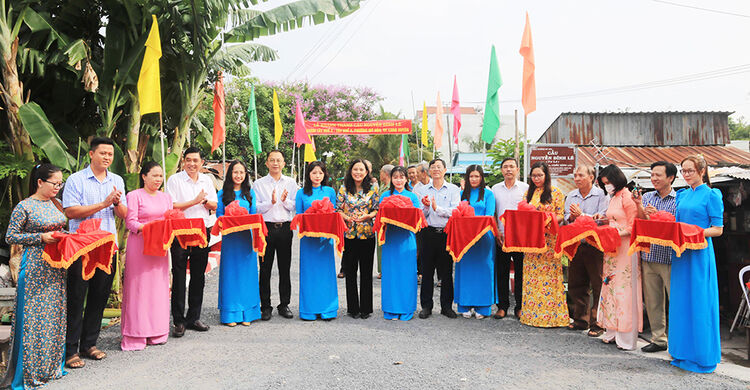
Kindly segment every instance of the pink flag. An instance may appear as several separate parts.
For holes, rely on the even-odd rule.
[[[522,38],[522,42],[519,52],[524,58],[523,68],[522,91],[522,105],[526,116],[536,110],[535,68],[535,63],[532,36],[528,13],[526,13],[526,22]]]
[[[403,167],[404,166],[405,166],[404,144],[404,138],[402,135],[401,140],[401,142],[399,152],[399,165]]]
[[[304,115],[302,114],[301,107],[298,100],[296,103],[295,128],[293,140],[298,146],[302,144],[311,144],[310,138],[306,130]]]
[[[436,150],[439,150],[442,145],[442,138],[444,129],[441,120],[443,113],[443,108],[442,103],[440,98],[440,94],[438,91],[437,98],[436,115],[436,119],[433,137],[434,146]]]
[[[454,83],[452,100],[451,107],[451,113],[453,114],[454,120],[453,136],[454,144],[458,145],[459,143],[458,135],[461,127],[461,117],[458,88],[457,85],[456,77],[454,74]]]
[[[211,152],[214,152],[225,140],[226,127],[225,124],[225,96],[223,82],[223,77],[220,72],[215,83],[215,93],[213,102],[214,120]]]

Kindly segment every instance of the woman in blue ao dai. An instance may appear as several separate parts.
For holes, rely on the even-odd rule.
[[[711,238],[719,236],[723,233],[723,209],[722,196],[719,190],[710,188],[706,161],[700,156],[688,156],[681,164],[683,176],[689,187],[678,192],[676,202],[676,221],[703,227],[708,246],[703,250],[686,250],[681,257],[673,259],[671,270],[671,286],[669,308],[668,344],[669,352],[673,359],[672,364],[682,369],[700,373],[709,373],[714,371],[721,358],[718,285],[715,255]]]
[[[411,319],[416,308],[418,284],[417,267],[417,251],[415,234],[403,228],[389,224],[386,228],[385,242],[382,246],[381,304],[385,319],[407,321]],[[420,201],[417,195],[412,192],[408,186],[406,169],[398,165],[391,172],[390,189],[381,195],[380,202],[390,196],[399,195],[409,198],[415,208],[421,208]]]
[[[300,294],[299,298],[300,306],[300,316],[302,320],[312,321],[318,318],[325,320],[331,320],[336,318],[339,307],[333,238],[303,237],[300,240]],[[327,186],[328,176],[325,165],[318,160],[309,164],[305,173],[305,186],[296,193],[296,214],[302,214],[311,206],[313,201],[328,198],[335,207],[336,201],[336,193],[332,187]]]
[[[246,326],[260,318],[260,302],[257,255],[252,246],[252,234],[250,230],[245,230],[223,235],[222,239],[221,258],[219,270],[219,300],[220,322],[231,327],[236,326],[238,322]],[[237,199],[240,206],[248,210],[250,214],[256,214],[256,207],[255,196],[251,189],[245,164],[239,161],[233,161],[226,171],[230,174],[225,178],[223,189],[218,192],[217,196],[219,200],[216,212],[217,218],[225,215],[225,207]]]
[[[471,318],[474,313],[477,319],[481,319],[491,314],[491,306],[497,303],[497,288],[494,276],[495,254],[496,249],[495,238],[493,232],[487,232],[473,245],[455,266],[454,299],[457,304],[457,311],[467,318]],[[470,165],[467,169],[464,177],[465,188],[462,192],[461,201],[468,201],[474,210],[476,216],[494,216],[495,210],[495,200],[493,192],[485,186],[483,171],[480,165]]]

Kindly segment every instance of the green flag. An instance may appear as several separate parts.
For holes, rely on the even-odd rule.
[[[407,164],[409,163],[409,145],[408,134],[402,134],[403,149],[403,153]]]
[[[491,144],[500,125],[499,100],[498,91],[502,84],[502,81],[496,57],[495,45],[492,45],[489,71],[489,75],[486,100],[482,129],[481,138],[485,143]]]
[[[260,135],[258,122],[256,105],[254,91],[254,86],[251,86],[251,94],[249,99],[247,115],[249,122],[249,137],[254,149],[254,154],[257,155],[262,152],[261,147],[261,139]]]

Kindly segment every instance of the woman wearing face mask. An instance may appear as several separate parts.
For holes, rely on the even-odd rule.
[[[685,370],[701,373],[709,373],[714,371],[721,358],[718,286],[715,256],[711,237],[717,237],[723,234],[723,210],[722,195],[718,189],[711,189],[705,159],[698,155],[686,157],[681,163],[682,174],[689,187],[677,192],[676,221],[696,225],[703,228],[708,245],[705,249],[685,251],[680,258],[673,261],[671,271],[671,289],[669,307],[669,325],[668,330],[669,352],[673,359],[672,364]]]
[[[637,207],[630,192],[626,187],[627,181],[622,171],[616,165],[609,165],[602,169],[598,178],[598,184],[610,195],[610,201],[606,214],[609,221],[609,225],[614,227],[620,232],[621,241],[615,257],[604,255],[603,270],[603,281],[598,309],[598,319],[606,331],[601,340],[605,343],[610,344],[615,342],[618,348],[626,350],[635,350],[638,334],[642,329],[642,315],[643,309],[640,270],[640,263],[637,255],[628,255],[631,230],[635,218],[637,214]]]
[[[337,200],[337,209],[347,224],[348,229],[345,235],[345,248],[342,257],[346,280],[347,304],[347,312],[350,317],[366,319],[370,317],[373,311],[372,283],[373,279],[373,258],[375,247],[375,240],[373,228],[373,220],[377,212],[379,202],[378,187],[372,185],[372,179],[369,170],[363,159],[355,159],[350,165],[345,176],[344,183],[339,190]],[[360,277],[359,292],[357,286],[357,271],[359,267]]]
[[[458,312],[462,314],[464,318],[471,318],[474,313],[478,320],[491,315],[492,304],[497,304],[497,290],[494,277],[495,247],[495,238],[493,232],[487,232],[480,240],[473,245],[455,266],[454,294]],[[495,200],[493,192],[485,186],[483,171],[480,165],[470,165],[466,170],[463,180],[466,184],[461,196],[461,201],[468,201],[477,216],[495,216]]]
[[[154,345],[167,343],[169,329],[170,299],[169,283],[170,273],[168,256],[151,256],[143,254],[144,240],[142,232],[144,224],[163,218],[164,213],[174,207],[171,197],[160,189],[164,180],[162,168],[158,163],[151,161],[143,164],[140,173],[141,188],[127,193],[128,210],[126,221],[126,226],[129,232],[128,236],[123,283],[122,320],[121,329],[122,336],[121,349],[128,351],[144,349],[147,344]]]
[[[382,269],[383,273],[381,285],[382,289],[381,303],[385,319],[407,321],[411,319],[416,308],[417,298],[417,268],[416,259],[417,253],[415,233],[397,226],[389,224],[386,228],[385,242],[382,246]],[[383,193],[380,202],[393,195],[400,195],[409,198],[413,207],[421,208],[418,196],[412,192],[408,184],[406,169],[400,166],[396,166],[390,172],[390,188]]]
[[[300,286],[299,301],[300,319],[308,321],[312,321],[318,318],[328,321],[336,318],[339,305],[336,277],[333,238],[301,237],[300,242]],[[304,187],[298,190],[295,198],[297,214],[303,214],[311,206],[313,201],[328,198],[332,204],[336,206],[336,197],[335,190],[328,186],[328,176],[325,164],[319,160],[309,163],[305,171]]]
[[[220,312],[220,322],[225,325],[233,327],[240,323],[245,326],[249,326],[251,322],[261,319],[257,255],[252,246],[252,233],[249,229],[228,234],[222,236],[221,258],[219,270],[218,308]],[[216,212],[217,217],[223,216],[228,205],[236,200],[240,206],[248,210],[250,214],[256,214],[256,198],[250,187],[249,178],[245,164],[236,160],[229,165],[222,189],[216,194],[219,200]]]
[[[65,229],[67,220],[53,200],[64,183],[61,169],[51,164],[39,164],[30,173],[30,196],[18,203],[12,211],[6,235],[6,243],[22,245],[23,249],[18,278],[11,342],[5,378],[0,385],[15,389],[41,386],[50,381],[62,377],[66,334],[66,270],[50,266],[42,257],[45,244],[58,242],[51,232]]]
[[[536,327],[566,327],[569,323],[569,317],[564,288],[561,260],[554,257],[554,249],[556,236],[545,230],[546,251],[542,253],[530,253],[525,255],[523,265],[523,297],[520,321],[524,324]],[[558,223],[562,221],[564,213],[564,195],[558,188],[551,185],[551,179],[548,165],[542,162],[537,162],[531,166],[529,187],[525,195],[525,200],[539,211],[550,213],[556,218]]]

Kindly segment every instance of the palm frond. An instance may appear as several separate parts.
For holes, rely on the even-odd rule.
[[[224,49],[219,51],[214,55],[209,67],[213,69],[223,68],[226,72],[239,77],[249,74],[249,68],[245,65],[252,62],[267,62],[276,60],[278,56],[277,52],[273,49],[267,46],[261,44],[250,42],[240,44],[226,45]]]

